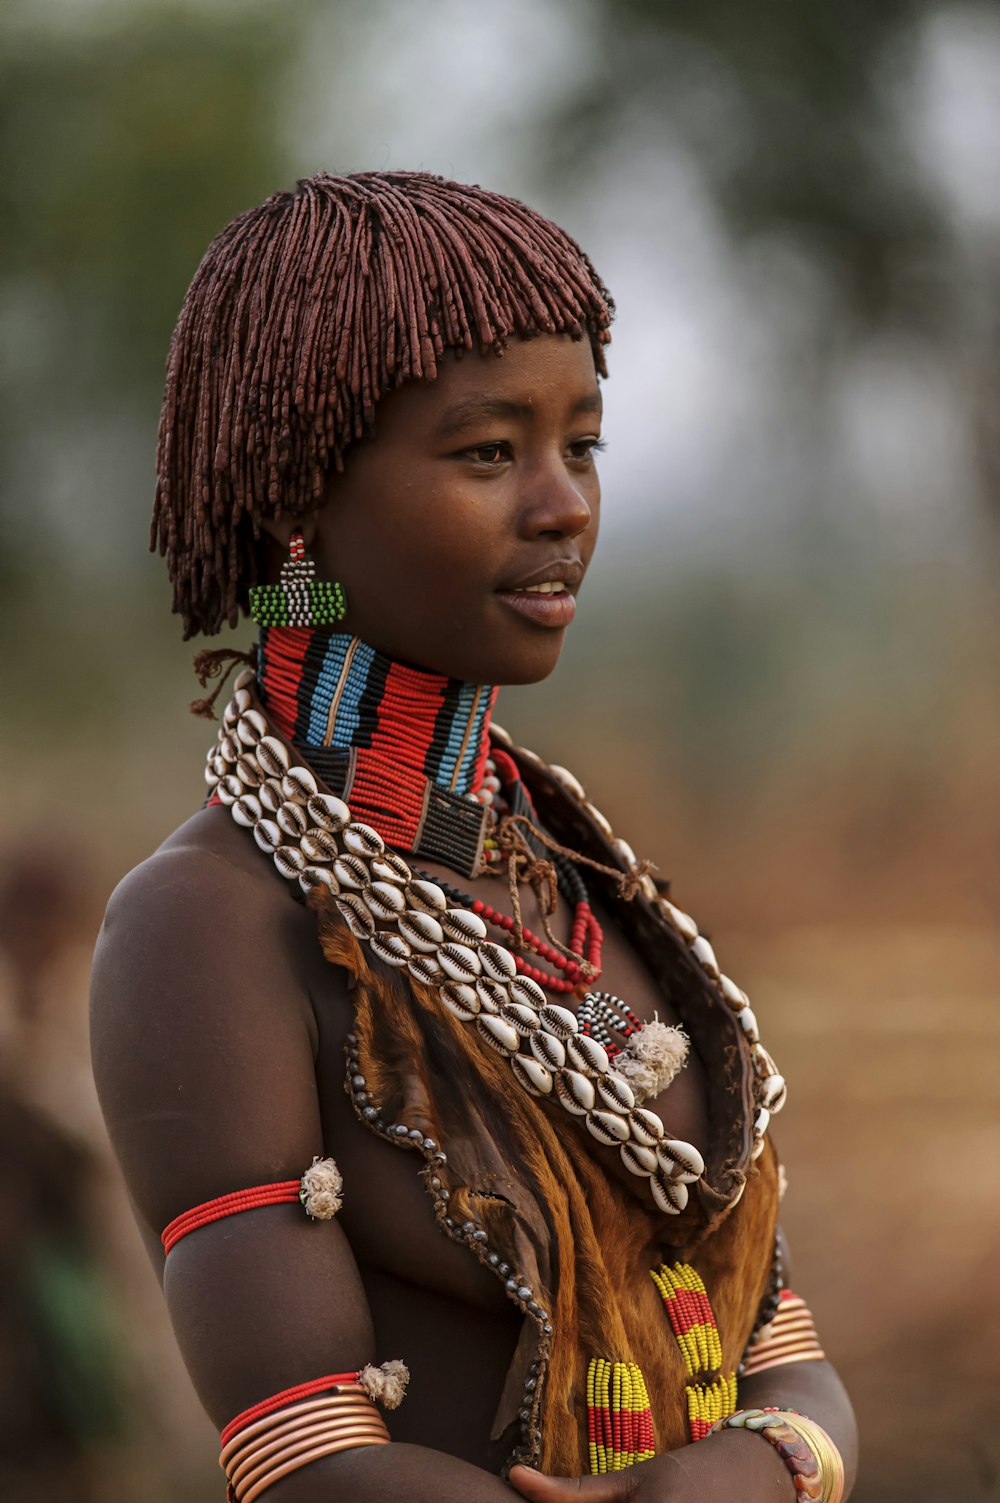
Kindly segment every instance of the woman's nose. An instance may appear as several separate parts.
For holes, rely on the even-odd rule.
[[[576,478],[568,473],[563,463],[546,466],[531,477],[529,488],[522,501],[521,516],[522,535],[528,538],[551,537],[574,537],[586,531],[592,520],[593,506]]]

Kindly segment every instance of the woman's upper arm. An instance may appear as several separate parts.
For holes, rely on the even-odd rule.
[[[206,853],[188,849],[162,852],[126,879],[111,901],[96,953],[92,989],[92,1041],[95,1075],[107,1125],[139,1217],[155,1235],[182,1211],[227,1192],[296,1177],[324,1150],[315,1079],[311,1014],[283,924],[298,921],[292,905],[276,905],[266,887]],[[163,1284],[178,1341],[201,1400],[220,1428],[240,1410],[276,1391],[327,1373],[356,1369],[375,1357],[371,1322],[354,1258],[337,1222],[311,1222],[296,1203],[248,1211],[209,1224],[179,1241],[167,1259]]]

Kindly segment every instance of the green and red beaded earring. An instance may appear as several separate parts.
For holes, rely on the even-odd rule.
[[[255,624],[262,627],[309,627],[332,626],[343,620],[346,613],[346,594],[339,582],[315,579],[315,562],[306,555],[302,532],[298,529],[292,532],[289,544],[289,557],[282,567],[279,583],[252,586],[249,591],[250,615]]]

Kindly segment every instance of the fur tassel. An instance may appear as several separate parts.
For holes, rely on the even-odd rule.
[[[369,1364],[358,1373],[358,1380],[371,1399],[386,1409],[391,1410],[398,1408],[404,1398],[410,1375],[407,1366],[400,1360],[391,1360],[379,1366]]]
[[[655,1018],[641,1027],[630,1039],[614,1060],[614,1069],[626,1079],[640,1102],[656,1096],[667,1087],[688,1062],[689,1039],[681,1028],[667,1025]]]
[[[322,1158],[317,1156],[302,1176],[300,1197],[307,1215],[316,1220],[328,1220],[334,1218],[342,1207],[343,1180],[338,1167],[332,1158]]]

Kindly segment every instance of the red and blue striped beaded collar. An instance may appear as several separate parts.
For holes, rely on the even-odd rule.
[[[303,627],[271,627],[260,630],[258,677],[260,695],[278,731],[296,746],[332,790],[349,801],[356,817],[372,824],[396,848],[438,857],[471,876],[480,871],[489,810],[478,800],[487,772],[490,721],[497,688],[470,684],[395,661],[348,634]]]

